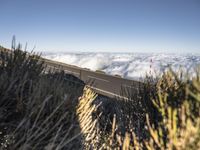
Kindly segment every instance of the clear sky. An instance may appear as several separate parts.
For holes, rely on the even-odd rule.
[[[10,48],[12,36],[15,35],[18,41],[25,45],[26,41],[28,44],[28,48],[31,49],[36,46],[35,51],[64,51],[68,52],[79,51],[88,52],[86,51],[127,52],[187,52],[200,53],[200,0],[0,0],[0,45]]]

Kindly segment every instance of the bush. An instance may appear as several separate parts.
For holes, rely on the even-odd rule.
[[[62,149],[81,148],[81,134],[76,115],[76,106],[78,102],[78,98],[82,93],[84,85],[82,81],[71,75],[68,75],[63,72],[52,72],[46,73],[44,63],[40,60],[40,56],[22,51],[19,45],[16,49],[14,45],[12,52],[1,47],[1,54],[0,58],[1,62],[0,69],[0,144],[1,142],[0,149]]]
[[[126,99],[112,99],[100,97],[86,100],[83,102],[91,104],[89,106],[84,104],[83,108],[86,107],[85,111],[86,115],[84,120],[89,120],[93,119],[95,123],[94,128],[88,128],[92,125],[86,121],[82,121],[82,126],[87,129],[87,128],[91,129],[90,132],[83,132],[89,141],[86,141],[87,147],[99,149],[148,149],[152,150],[157,149],[200,149],[200,81],[198,70],[191,81],[191,76],[184,76],[179,73],[175,73],[170,68],[169,71],[164,73],[162,77],[155,79],[148,77],[142,86],[141,84],[138,91],[128,91],[125,90],[121,93],[127,94],[128,98]],[[91,111],[93,107],[94,111]]]

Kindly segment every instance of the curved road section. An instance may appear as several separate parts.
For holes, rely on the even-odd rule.
[[[132,80],[126,79],[116,76],[108,75],[101,72],[95,72],[88,69],[81,68],[76,66],[70,65],[63,63],[46,59],[43,58],[43,60],[47,66],[48,69],[55,70],[64,70],[64,72],[74,75],[82,80],[96,92],[99,94],[113,98],[117,98],[115,97],[121,98],[128,99],[129,96],[128,93],[134,93],[132,92],[140,89],[143,84],[141,82]]]

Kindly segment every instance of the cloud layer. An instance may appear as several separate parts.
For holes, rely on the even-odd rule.
[[[131,53],[47,53],[43,55],[45,56],[46,58],[74,65],[84,68],[88,68],[94,71],[97,70],[101,70],[107,73],[108,74],[116,75],[116,74],[121,76],[125,78],[133,79],[137,79],[142,78],[148,74],[155,75],[159,74],[164,71],[167,67],[170,64],[172,68],[176,70],[180,68],[181,67],[186,70],[186,69],[192,71],[189,69],[198,64],[200,64],[200,55],[188,54],[153,54]]]

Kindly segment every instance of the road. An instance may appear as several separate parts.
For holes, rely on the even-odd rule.
[[[127,98],[127,96],[123,95],[122,97],[122,90],[120,89],[125,89],[130,91],[137,90],[143,85],[141,82],[132,80],[126,79],[116,76],[109,75],[101,72],[95,72],[88,69],[81,68],[76,66],[70,65],[63,63],[47,59],[43,59],[45,63],[48,67],[50,69],[54,69],[63,70],[67,73],[72,74],[81,79],[82,80],[95,91],[100,94],[113,98],[119,97],[123,98]]]
[[[95,72],[88,69],[81,68],[76,66],[70,65],[63,63],[55,61],[50,60],[45,58],[41,58],[42,61],[46,64],[48,69],[55,70],[62,70],[66,72],[67,73],[72,74],[82,80],[96,92],[99,94],[113,98],[117,98],[116,97],[127,99],[127,94],[122,94],[122,89],[126,89],[126,91],[135,91],[140,89],[143,84],[142,82],[126,79],[116,76],[110,75],[100,72]],[[12,51],[8,49],[3,48],[3,50],[1,47],[1,50],[11,53],[12,53]]]

